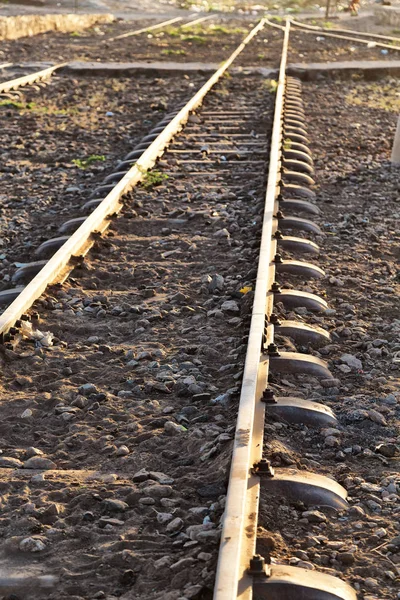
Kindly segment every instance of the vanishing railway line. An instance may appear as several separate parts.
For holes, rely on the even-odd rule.
[[[87,531],[88,523],[98,523],[104,539],[137,518],[141,526],[121,542],[106,540],[129,564],[123,579],[134,584],[138,575],[129,562],[129,551],[140,551],[139,542],[158,557],[159,570],[175,564],[174,578],[196,563],[193,556],[186,557],[201,540],[215,540],[219,512],[222,528],[213,600],[307,598],[314,600],[354,600],[357,594],[345,581],[321,571],[278,563],[259,551],[258,529],[267,506],[284,501],[333,512],[347,510],[347,491],[328,473],[285,467],[273,468],[266,452],[264,425],[274,418],[289,424],[305,423],[309,428],[338,427],[337,417],[328,406],[298,396],[275,396],[268,379],[295,375],[326,380],[334,379],[327,364],[312,351],[331,340],[326,327],[278,317],[280,307],[305,310],[322,318],[328,306],[326,300],[312,292],[296,290],[296,277],[304,282],[325,277],[318,265],[298,258],[318,256],[320,250],[315,241],[323,233],[313,219],[321,214],[313,188],[314,174],[300,80],[285,76],[291,22],[286,23],[274,111],[257,92],[258,84],[251,80],[233,81],[229,92],[224,85],[224,74],[244,48],[265,24],[262,20],[230,58],[187,103],[168,114],[117,166],[92,193],[78,216],[61,223],[58,236],[44,242],[35,252],[37,260],[21,267],[14,274],[13,282],[28,281],[27,285],[0,291],[0,300],[4,308],[0,321],[7,377],[10,382],[20,347],[25,354],[34,340],[39,354],[32,362],[39,373],[34,383],[40,393],[43,381],[53,384],[58,403],[35,404],[32,429],[21,427],[11,439],[3,432],[10,455],[0,465],[14,468],[13,477],[26,482],[28,469],[49,470],[49,490],[64,506],[70,520]],[[192,410],[197,419],[199,410],[211,421],[211,408],[203,405],[209,398],[198,371],[203,361],[190,362],[197,337],[202,336],[205,346],[211,346],[226,329],[218,329],[224,310],[230,315],[231,343],[243,341],[238,304],[232,299],[218,307],[218,296],[224,285],[219,275],[201,281],[218,295],[206,307],[189,306],[193,288],[192,269],[198,279],[205,252],[212,253],[216,264],[228,266],[231,274],[256,259],[258,266],[244,368],[227,493],[217,508],[197,507],[203,521],[191,521],[186,531],[173,490],[174,478],[159,472],[157,455],[166,443],[165,462],[178,460],[175,478],[186,477],[193,462],[202,476],[206,460],[195,461],[203,451],[215,456],[232,436],[218,427],[224,418],[216,419],[215,429],[219,442],[196,449],[188,462],[163,440],[183,426],[193,427],[190,410],[180,411],[175,423],[168,415],[175,414],[171,401],[160,402],[158,394],[171,394],[177,382],[183,399],[193,393],[199,403]],[[101,321],[109,313],[115,318],[103,328],[113,332],[116,346],[132,346],[132,328],[146,356],[128,355],[135,369],[144,358],[157,362],[183,336],[188,338],[181,381],[176,382],[173,360],[151,380],[138,378],[132,389],[121,389],[122,373],[119,354],[102,341]],[[78,487],[84,483],[94,486],[79,515],[72,513],[61,487],[68,478]],[[47,345],[35,332],[38,327],[56,330],[59,343],[45,365],[39,364]],[[53,526],[53,543],[65,543],[71,533],[54,531],[57,516],[44,510],[29,509],[42,524]],[[2,592],[36,584],[30,579],[11,577],[0,583]],[[82,382],[78,364],[84,351],[88,353],[89,371],[97,385]],[[95,568],[109,560],[94,535],[90,542]],[[154,516],[156,512],[158,528],[167,527],[154,545],[145,536]],[[225,352],[224,343],[204,361],[211,374]],[[151,397],[151,406],[137,408],[142,421],[130,431],[130,420],[135,418],[137,398]],[[56,384],[60,364],[70,387],[60,401]],[[155,445],[146,447],[146,460],[140,452],[140,442],[147,443],[150,429],[162,429]],[[157,163],[158,186],[136,188]],[[290,338],[307,352],[281,351],[279,339]],[[145,329],[158,320],[170,326],[160,324],[160,339],[150,340]],[[59,575],[59,565],[54,559],[46,564],[46,555],[42,562],[46,576]],[[83,430],[86,418],[92,429],[93,446],[85,446]],[[262,235],[256,258],[252,255],[248,237]],[[252,279],[244,269],[232,290],[232,298],[241,297],[236,284]],[[31,535],[32,544],[47,553],[48,540]],[[41,437],[46,441],[46,458],[32,446]],[[96,351],[92,356],[81,337],[89,332]],[[54,408],[50,424],[57,439],[52,439],[44,418]],[[123,265],[125,255],[136,261],[135,272]],[[175,540],[170,563],[164,560],[171,540]],[[242,231],[237,245],[231,245],[231,232]],[[107,293],[112,288],[118,303],[111,307]],[[110,377],[110,388],[106,393],[98,382]],[[104,485],[120,496],[118,500],[108,498]],[[263,207],[260,212],[249,213],[249,202]],[[79,386],[79,395],[70,402],[72,385]],[[44,586],[57,586],[57,579],[41,580]],[[265,188],[266,157],[269,151],[268,181]],[[162,348],[146,350],[150,342],[162,344]],[[188,597],[196,598],[198,591],[187,588]],[[24,450],[24,435],[30,443],[29,454]],[[150,592],[142,582],[141,597]],[[210,228],[212,242],[206,238],[205,228]],[[59,449],[65,439],[69,453]],[[124,415],[122,404],[132,402]],[[80,328],[72,318],[84,319]],[[29,369],[22,370],[21,386]],[[215,325],[207,326],[208,319],[216,319]],[[153,418],[159,404],[163,411]],[[233,362],[239,356],[233,347]],[[74,269],[72,284],[67,279]],[[41,493],[33,492],[39,503]],[[95,256],[88,252],[95,245]]]

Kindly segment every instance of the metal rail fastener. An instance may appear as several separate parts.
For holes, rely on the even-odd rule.
[[[47,68],[15,79],[0,83],[0,93],[6,93],[24,86],[33,84],[39,81],[43,81],[49,78],[54,72],[67,64],[68,63],[61,63]]]

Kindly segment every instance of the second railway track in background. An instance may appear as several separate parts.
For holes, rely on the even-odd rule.
[[[3,340],[3,369],[15,409],[2,433],[4,449],[0,466],[15,469],[8,481],[6,468],[2,473],[4,485],[20,512],[9,509],[9,551],[38,551],[42,568],[18,580],[10,562],[4,564],[11,577],[0,584],[4,591],[35,585],[35,575],[47,576],[37,583],[57,588],[59,576],[69,595],[103,598],[99,585],[78,580],[95,572],[111,597],[138,581],[138,597],[148,597],[155,587],[160,593],[170,577],[186,586],[185,598],[202,598],[202,584],[212,587],[216,553],[198,552],[207,540],[215,545],[222,524],[214,600],[263,599],[356,600],[356,591],[343,580],[328,573],[332,569],[295,566],[274,560],[274,546],[266,534],[270,515],[280,504],[300,508],[304,520],[312,525],[348,511],[347,491],[333,478],[333,461],[320,473],[318,468],[272,467],[270,453],[282,442],[270,432],[264,439],[264,427],[274,422],[296,427],[300,422],[317,433],[325,429],[336,433],[338,418],[327,405],[296,395],[296,376],[334,381],[333,375],[316,350],[331,340],[323,317],[330,300],[308,291],[311,280],[325,277],[317,262],[323,233],[315,221],[321,214],[314,188],[314,171],[300,81],[285,75],[290,28],[286,23],[274,112],[271,95],[253,74],[224,79],[224,67],[189,102],[168,114],[119,164],[81,208],[90,214],[61,222],[59,235],[37,248],[37,258],[50,254],[49,260],[22,266],[13,280],[32,279],[25,288],[2,291],[2,302],[10,304],[0,317]],[[228,421],[224,409],[239,387],[222,394],[225,374],[237,369],[246,350],[237,424]],[[291,378],[292,396],[279,396],[273,391],[282,377]],[[83,552],[74,545],[77,536],[85,549],[77,572],[69,566],[69,555]],[[225,444],[233,439],[233,455],[226,498],[223,483],[231,454]],[[310,316],[311,324],[281,316],[295,310]],[[154,190],[144,174],[158,159]],[[285,351],[288,337],[306,352]],[[195,565],[200,574],[189,584],[184,577]],[[56,334],[52,350],[47,334],[34,336],[37,329]],[[206,466],[212,456],[219,479]],[[266,156],[269,161],[268,183],[265,187]],[[25,392],[35,395],[35,402],[25,400]],[[188,441],[181,437],[187,431],[194,434]],[[200,303],[196,295],[209,295]]]

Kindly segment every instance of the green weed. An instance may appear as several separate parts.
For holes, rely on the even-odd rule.
[[[278,87],[278,83],[276,80],[272,79],[267,79],[263,82],[263,86],[271,93],[276,93],[277,87]]]
[[[0,101],[0,107],[3,107],[14,108],[18,110],[30,110],[34,108],[35,107],[35,103],[31,102],[26,103],[24,102],[13,101],[11,100],[5,99]]]
[[[141,167],[137,164],[139,171],[143,174],[143,178],[141,182],[143,188],[149,190],[156,186],[161,185],[162,182],[168,179],[168,175],[156,170],[146,171]]]
[[[87,169],[90,165],[96,162],[102,162],[106,160],[105,156],[103,155],[90,155],[90,156],[84,159],[73,159],[72,161],[78,168],[83,170]]]

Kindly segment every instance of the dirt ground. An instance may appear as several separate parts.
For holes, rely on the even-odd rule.
[[[47,61],[57,62],[77,60],[131,62],[140,61],[151,62],[158,61],[219,63],[229,57],[255,23],[235,18],[218,18],[212,21],[189,28],[171,26],[165,29],[116,40],[108,41],[117,36],[155,23],[149,19],[132,23],[122,21],[113,24],[99,26],[81,33],[64,34],[52,32],[29,38],[0,43],[0,60],[14,62],[40,61],[45,57]],[[317,62],[355,60],[399,60],[400,51],[382,49],[378,47],[369,48],[365,45],[328,38],[318,33],[314,35],[293,31],[290,45],[289,62]],[[267,27],[255,38],[239,58],[237,64],[243,66],[278,67],[282,45],[282,31]]]

